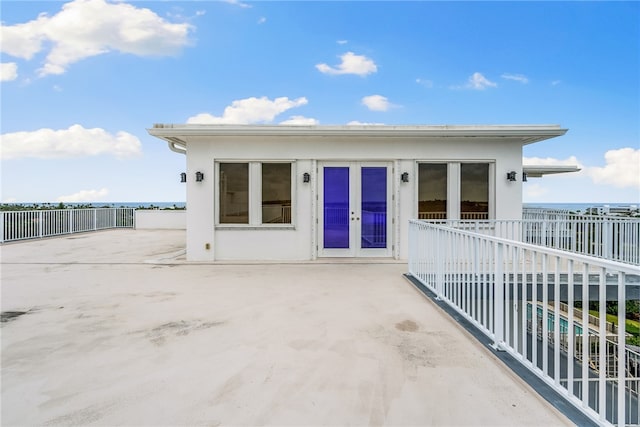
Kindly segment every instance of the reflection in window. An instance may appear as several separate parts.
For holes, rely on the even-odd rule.
[[[435,164],[419,163],[418,180],[418,219],[447,219],[447,164]]]
[[[467,219],[471,220],[478,219],[488,219],[489,183],[489,165],[485,163],[462,163],[460,176],[461,186],[461,206],[460,204],[461,219]]]
[[[291,163],[262,163],[262,223],[282,223],[291,224]]]
[[[249,176],[247,163],[220,163],[219,199],[220,224],[249,224],[248,199],[248,178]]]

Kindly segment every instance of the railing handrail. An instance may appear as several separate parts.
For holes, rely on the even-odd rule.
[[[0,243],[64,235],[115,228],[135,228],[135,208],[121,208],[99,207],[97,208],[53,209],[0,211]]]
[[[604,268],[609,268],[619,270],[627,274],[640,274],[638,267],[629,264],[573,252],[527,243],[489,235],[476,233],[463,229],[453,228],[449,226],[439,224],[435,221],[410,219],[410,223],[427,223],[436,228],[444,231],[457,233],[489,242],[489,241],[511,246],[515,246],[553,256],[569,257],[576,261]],[[481,223],[486,221],[477,221]],[[501,221],[499,220],[490,220],[493,221]]]
[[[534,219],[484,219],[480,220],[454,219],[418,218],[458,228],[473,229],[477,231],[487,231],[496,236],[520,241],[617,261],[640,266],[640,218],[621,218],[581,217],[573,219],[569,218],[550,218],[546,217]]]

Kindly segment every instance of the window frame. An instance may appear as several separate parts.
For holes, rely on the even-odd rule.
[[[458,164],[460,164],[458,177],[459,181],[459,185],[458,210],[459,218],[463,220],[487,220],[492,219],[492,211],[491,207],[492,203],[492,197],[491,184],[492,186],[491,173],[492,169],[491,167],[491,163],[480,161],[465,161]],[[487,208],[486,212],[487,218],[478,218],[464,219],[462,218],[464,213],[472,213],[470,214],[477,213],[473,211],[467,212],[463,212],[462,209],[463,196],[462,195],[462,170],[464,164],[471,165],[487,165],[487,179],[486,183],[487,187],[487,191],[486,195],[487,199]]]
[[[416,165],[416,207],[417,211],[415,216],[419,219],[420,211],[420,165],[445,165],[445,178],[446,182],[445,191],[445,219],[449,218],[451,209],[450,208],[450,193],[449,189],[450,183],[450,162],[438,161],[419,161]],[[438,219],[426,219],[429,220],[440,220]]]
[[[214,169],[216,181],[214,185],[214,219],[215,229],[295,229],[296,215],[296,202],[295,198],[297,182],[295,178],[297,174],[296,161],[292,160],[248,160],[226,159],[217,159],[214,165]],[[290,171],[291,187],[291,223],[262,223],[262,163],[287,163],[291,165]],[[220,191],[219,187],[220,179],[220,165],[226,163],[241,163],[248,164],[248,208],[249,214],[248,223],[220,223]]]
[[[461,216],[461,165],[469,163],[478,163],[487,164],[489,168],[488,175],[488,220],[495,219],[496,205],[496,181],[495,177],[496,163],[496,159],[475,159],[453,160],[431,159],[421,159],[415,161],[415,168],[416,184],[414,190],[414,218],[418,218],[419,212],[419,164],[443,164],[447,165],[447,216],[446,220],[460,220]]]

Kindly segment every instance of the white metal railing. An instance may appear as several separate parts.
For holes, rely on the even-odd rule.
[[[433,220],[447,220],[447,212],[437,211],[419,211],[418,214],[418,219]],[[488,212],[461,212],[460,216],[462,220],[484,220],[488,219]]]
[[[507,351],[521,363],[583,412],[600,424],[640,425],[640,407],[638,403],[638,392],[640,385],[640,355],[620,343],[625,343],[625,328],[619,328],[614,336],[606,332],[606,301],[616,301],[619,307],[625,307],[627,298],[636,298],[640,284],[640,267],[502,238],[419,220],[411,220],[409,227],[409,273],[491,339],[496,349]],[[580,316],[565,307],[587,306],[591,300],[599,303],[598,325],[590,325],[588,311],[583,309]],[[618,325],[625,325],[625,310],[618,311]],[[540,307],[534,311],[531,306]]]
[[[640,218],[576,216],[569,218],[559,218],[555,220],[532,219],[518,220],[486,220],[476,221],[454,220],[435,220],[434,222],[493,236],[572,252],[636,265],[640,265]]]
[[[447,212],[441,212],[443,211],[438,212],[434,211],[421,211],[419,212],[418,213],[418,219],[433,220],[446,220],[447,216]]]
[[[134,208],[93,208],[89,209],[32,210],[22,211],[0,211],[0,242],[4,242],[31,239],[98,230],[112,228],[133,228],[135,224]]]
[[[361,236],[363,240],[376,247],[384,247],[377,245],[382,245],[386,246],[387,236],[386,232],[387,226],[387,216],[386,212],[362,210],[361,215],[362,215],[361,228]]]
[[[578,215],[568,210],[560,209],[538,208],[522,208],[522,219],[541,220],[548,220],[569,219]]]

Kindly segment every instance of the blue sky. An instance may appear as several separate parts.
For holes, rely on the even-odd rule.
[[[185,201],[185,186],[178,181],[186,158],[170,151],[162,141],[148,135],[145,129],[156,123],[313,123],[322,125],[358,123],[413,124],[559,124],[569,129],[567,135],[524,148],[525,164],[578,164],[582,172],[531,180],[524,184],[524,202],[601,202],[640,203],[640,2],[239,2],[182,1],[106,2],[102,0],[67,1],[5,1],[1,2],[1,154],[3,202],[110,201]]]

